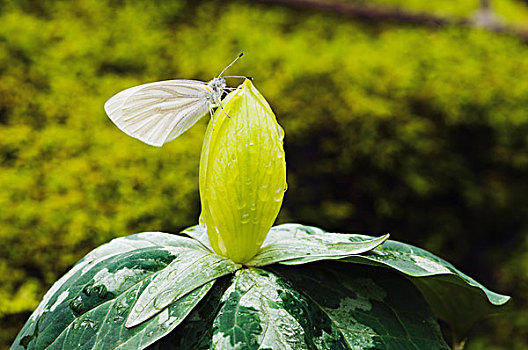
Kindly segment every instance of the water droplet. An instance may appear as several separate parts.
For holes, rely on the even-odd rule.
[[[83,302],[81,297],[80,296],[75,299],[71,301],[69,305],[71,310],[74,312],[79,314],[82,313],[84,307]]]
[[[270,176],[271,175],[272,175],[275,169],[272,165],[270,161],[269,166],[265,166],[265,170],[264,168],[266,175]]]
[[[172,300],[173,298],[174,293],[174,289],[169,289],[164,291],[157,296],[154,301],[154,305],[153,305],[155,309],[160,310],[167,306]]]
[[[114,307],[115,308],[117,313],[121,315],[125,313],[127,309],[131,306],[128,304],[127,303],[125,298],[118,303],[115,304]]]
[[[157,292],[158,291],[158,287],[154,285],[153,285],[148,288],[148,292],[153,294]]]
[[[278,130],[279,138],[282,141],[284,138],[284,132],[282,128],[282,127],[279,126],[277,129]]]
[[[251,177],[247,177],[245,181],[246,186],[247,185],[249,185],[253,182],[252,181]]]
[[[93,288],[93,285],[92,284],[88,284],[87,286],[86,284],[82,290],[82,292],[88,296],[90,296],[92,292]]]
[[[246,224],[248,223],[250,218],[250,214],[246,213],[245,213],[241,216],[241,220],[240,218],[242,224]]]
[[[235,205],[237,205],[237,209],[239,210],[243,210],[246,206],[246,202],[244,201],[240,201]]]
[[[299,308],[299,316],[303,316],[305,313],[304,309],[303,308]]]
[[[280,187],[275,191],[273,199],[277,202],[278,202],[282,201],[284,194],[284,189],[281,187]]]
[[[257,207],[256,203],[252,203],[250,206],[250,210],[252,211],[256,211]]]
[[[146,333],[147,337],[151,337],[154,333],[154,331],[150,331]]]
[[[268,201],[270,197],[270,192],[268,187],[270,186],[266,185],[263,185],[259,188],[258,192],[258,196],[259,200],[264,201]]]
[[[119,323],[123,321],[125,319],[121,316],[116,316],[112,318],[112,321],[115,323]]]
[[[92,290],[93,292],[97,293],[97,294],[100,298],[104,298],[107,296],[108,292],[106,286],[102,285],[96,285],[98,286],[94,286]]]
[[[93,320],[89,319],[86,319],[81,321],[79,326],[85,328],[96,328],[98,323]]]

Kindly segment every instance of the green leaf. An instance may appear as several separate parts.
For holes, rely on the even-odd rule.
[[[344,261],[379,266],[392,269],[405,274],[417,286],[429,303],[434,313],[440,318],[448,322],[459,339],[469,331],[476,321],[486,316],[500,311],[498,307],[509,301],[510,297],[493,292],[457,269],[450,263],[423,249],[404,243],[388,240],[377,248],[364,254],[346,258]],[[274,229],[288,232],[292,235],[298,234],[317,235],[322,231],[317,228],[294,224],[276,226]],[[310,262],[310,258],[281,262],[290,265]],[[354,235],[358,241],[373,238],[365,235]]]
[[[189,227],[180,232],[183,234],[187,235],[195,240],[200,242],[201,243],[206,247],[212,251],[213,249],[209,241],[207,230],[204,223],[199,225],[197,225]]]
[[[189,238],[162,233],[141,233],[134,235],[116,239],[94,250],[86,256],[52,286],[24,326],[13,343],[12,349],[69,349],[73,347],[81,349],[99,349],[103,348],[122,349],[142,349],[169,333],[178,325],[204,296],[212,286],[214,281],[201,286],[166,308],[154,317],[137,327],[130,329],[124,328],[125,321],[135,301],[160,271],[165,268],[185,250],[205,249],[200,243]]]
[[[272,228],[269,232],[260,251],[251,260],[244,264],[247,266],[265,266],[278,262],[282,262],[290,264],[299,264],[322,260],[330,260],[341,259],[348,256],[365,252],[373,249],[388,239],[389,234],[376,238],[369,237],[368,239],[358,238],[358,235],[353,235],[329,233],[317,228],[305,226],[297,224],[284,224]],[[205,247],[210,247],[207,232],[205,227],[201,225],[197,225],[186,229],[181,233],[188,235],[196,240],[201,242]]]
[[[211,348],[213,331],[212,324],[220,306],[221,298],[227,288],[231,285],[232,275],[219,278],[215,283],[214,287],[200,302],[193,310],[181,325],[171,333],[147,349],[151,350],[180,349],[206,349]]]
[[[271,269],[289,281],[298,291],[307,296],[309,303],[318,307],[329,318],[331,327],[338,329],[345,341],[347,349],[415,349],[419,350],[434,349],[449,349],[443,339],[438,325],[431,311],[419,291],[407,280],[399,275],[379,268],[363,266],[351,266],[330,262],[320,262],[316,264],[292,267],[275,266]]]
[[[240,269],[233,278],[217,284],[208,295],[175,331],[155,344],[152,349],[318,349],[447,349],[433,315],[420,293],[409,281],[399,275],[379,268],[359,265],[353,268],[349,265],[332,262],[321,262],[313,264],[293,267],[273,265],[273,272],[257,268]]]
[[[271,229],[263,246],[260,250],[246,265],[251,266],[263,266],[272,264],[278,262],[285,262],[295,259],[295,264],[322,260],[341,259],[345,257],[366,252],[373,249],[388,239],[389,234],[376,238],[371,237],[359,239],[357,235],[330,233],[322,231],[307,233],[301,230],[286,230],[280,229],[282,225]]]
[[[281,349],[300,349],[305,348],[305,343],[303,327],[294,316],[287,312],[284,298],[294,298],[296,303],[303,299],[292,289],[283,287],[276,276],[264,270],[251,268],[238,271],[231,285],[224,294],[221,300],[222,305],[213,322],[213,336],[212,343],[214,349],[230,349],[244,347],[249,349],[258,348]],[[299,315],[303,317],[308,315]]]
[[[142,292],[130,313],[126,323],[126,327],[133,327],[138,325],[158,313],[170,304],[176,301],[191,291],[210,281],[231,273],[239,269],[242,266],[234,263],[227,258],[215,254],[204,248],[198,249],[187,249],[183,251],[165,268],[154,276],[146,289]]]

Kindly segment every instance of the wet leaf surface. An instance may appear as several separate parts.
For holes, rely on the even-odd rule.
[[[166,267],[153,277],[148,286],[139,296],[126,322],[126,327],[133,327],[140,324],[151,317],[157,314],[167,306],[203,284],[238,270],[241,266],[224,257],[219,256],[204,249],[186,249],[181,253]]]
[[[11,349],[142,349],[149,346],[153,349],[404,349],[446,349],[433,314],[451,323],[457,335],[462,335],[476,319],[495,311],[510,298],[490,291],[443,260],[422,249],[394,241],[373,241],[380,246],[360,255],[350,254],[350,244],[372,244],[371,236],[326,233],[317,228],[293,224],[274,226],[255,261],[264,265],[277,260],[280,264],[268,265],[265,269],[254,267],[244,268],[210,251],[205,230],[197,226],[184,231],[196,239],[156,232],[138,234],[117,239],[92,251],[52,286],[17,337]],[[289,255],[286,248],[292,246]]]
[[[362,239],[358,239],[357,235],[353,235],[330,233],[315,229],[307,233],[301,230],[282,229],[284,225],[280,225],[272,228],[258,253],[250,260],[243,265],[249,266],[265,266],[278,262],[305,258],[307,262],[341,259],[345,257],[366,252],[376,247],[388,239],[388,234],[377,238],[370,237]],[[208,241],[206,228],[202,226],[194,226],[182,232],[200,241],[206,246],[210,246]],[[305,260],[297,260],[296,261],[302,262]]]
[[[289,267],[274,265],[267,270],[256,268],[239,270],[233,278],[217,284],[208,295],[176,330],[148,349],[393,349],[448,349],[441,336],[439,328],[430,309],[416,288],[407,280],[399,275],[380,268],[359,265],[355,267],[335,262],[320,262],[304,266]]]
[[[383,244],[368,252],[342,259],[347,262],[365,264],[388,268],[404,274],[417,286],[429,303],[435,315],[449,323],[459,338],[463,336],[469,331],[476,321],[488,315],[500,312],[499,306],[506,304],[511,297],[493,292],[456,268],[448,262],[423,249],[407,244],[387,239]],[[283,237],[293,236],[301,234],[312,235],[318,235],[322,230],[318,228],[294,224],[274,226],[273,230],[281,231]],[[309,257],[287,261],[280,262],[287,265],[304,264],[314,260]],[[373,237],[363,235],[354,235],[359,242]]]
[[[189,251],[203,252],[205,248],[200,243],[185,237],[155,232],[157,233],[143,233],[116,239],[94,250],[73,267],[68,273],[55,283],[26,323],[13,344],[12,349],[99,349],[103,348],[122,349],[142,349],[172,331],[186,316],[211,288],[214,282],[203,283],[178,301],[172,303],[145,322],[138,326],[130,329],[125,327],[125,322],[138,296],[145,292],[158,273],[166,268],[183,253]]]

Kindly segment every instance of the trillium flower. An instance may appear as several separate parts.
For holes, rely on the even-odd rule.
[[[267,102],[247,79],[238,89],[228,95],[217,110],[207,133],[202,151],[200,166],[201,225],[190,227],[178,235],[159,232],[145,232],[115,239],[89,253],[53,285],[19,333],[11,349],[22,350],[61,348],[105,349],[186,348],[234,349],[250,347],[282,349],[315,348],[369,349],[383,343],[383,347],[448,349],[435,318],[445,319],[451,326],[456,339],[461,339],[477,319],[497,311],[495,307],[506,304],[510,297],[491,292],[447,262],[422,249],[388,239],[388,234],[376,238],[364,235],[331,233],[318,228],[295,224],[287,224],[271,227],[279,211],[286,188],[286,171],[283,146],[283,132]]]
[[[204,141],[200,164],[200,195],[202,207],[201,221],[206,227],[211,246],[217,254],[228,257],[234,262],[243,263],[249,260],[257,253],[279,212],[287,186],[285,155],[283,147],[284,133],[268,103],[248,79],[241,86],[224,99],[223,108],[218,108],[211,122],[213,127],[209,128]]]

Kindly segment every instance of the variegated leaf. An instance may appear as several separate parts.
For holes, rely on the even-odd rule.
[[[203,249],[201,244],[188,238],[157,232],[139,234],[116,239],[94,250],[73,267],[69,272],[55,283],[20,332],[12,346],[12,350],[25,349],[100,349],[104,348],[119,349],[142,349],[169,333],[178,325],[204,296],[212,286],[214,281],[201,286],[166,308],[151,319],[132,329],[125,328],[124,323],[138,295],[145,290],[154,276],[166,267],[185,249]]]

